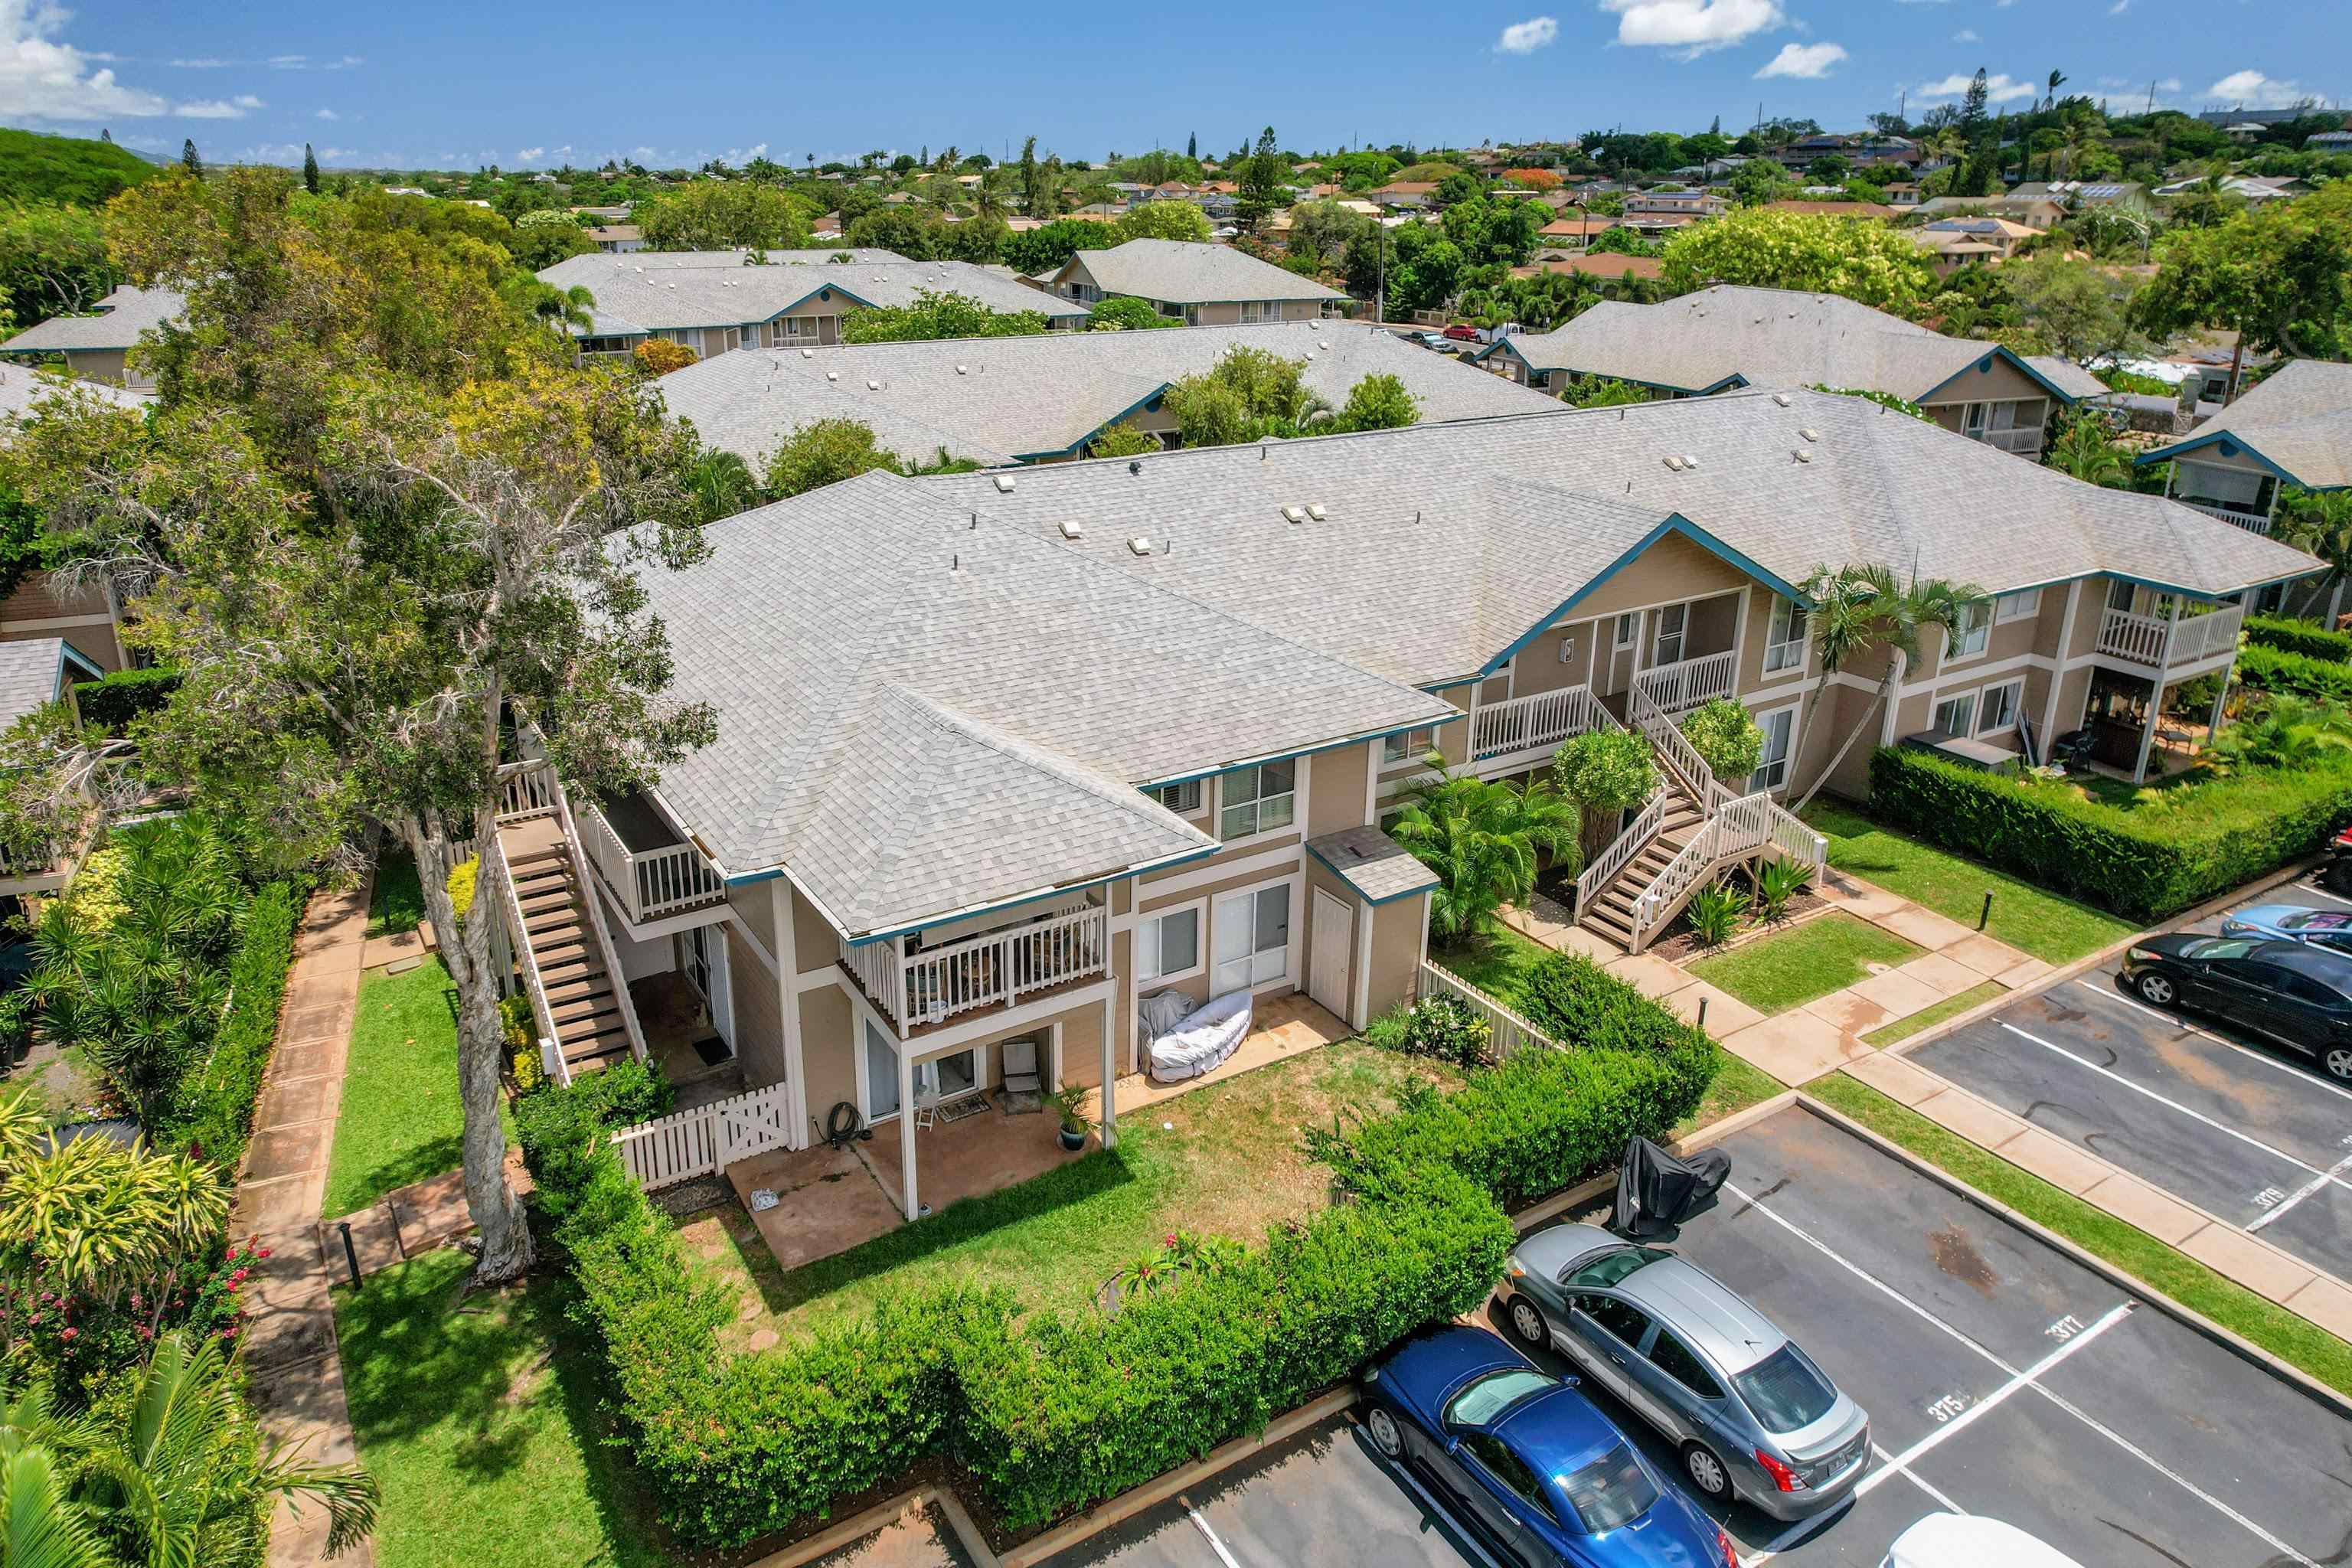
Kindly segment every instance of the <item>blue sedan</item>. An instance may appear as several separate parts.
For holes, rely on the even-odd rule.
[[[1391,1352],[1365,1377],[1365,1426],[1375,1447],[1423,1479],[1458,1521],[1482,1538],[1505,1563],[1529,1568],[1739,1568],[1731,1539],[1655,1473],[1615,1426],[1572,1385],[1542,1373],[1497,1335],[1457,1324],[1423,1330]]]
[[[2352,911],[2315,909],[2298,905],[2282,904],[2258,906],[2232,912],[2222,920],[2223,936],[2293,941],[2352,956]]]

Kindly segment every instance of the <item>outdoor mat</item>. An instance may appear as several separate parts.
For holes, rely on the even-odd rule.
[[[693,1049],[705,1067],[718,1067],[730,1060],[732,1054],[724,1040],[715,1035],[693,1041]]]
[[[952,1101],[942,1103],[937,1110],[937,1120],[942,1123],[952,1123],[989,1110],[989,1102],[984,1093],[974,1093]]]

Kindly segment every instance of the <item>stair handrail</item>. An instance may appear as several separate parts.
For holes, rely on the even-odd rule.
[[[1628,711],[1639,731],[1649,741],[1670,770],[1676,773],[1693,798],[1711,816],[1718,805],[1718,791],[1727,797],[1707,764],[1671,717],[1648,698],[1638,684],[1628,687]]]
[[[490,869],[499,881],[508,921],[521,952],[525,974],[525,991],[531,1003],[543,1067],[551,1059],[553,1074],[560,1085],[569,1085],[572,1077],[562,1051],[536,951],[531,943],[512,872],[502,841],[494,831],[485,854],[495,860]]]
[[[1713,866],[1718,857],[1717,846],[1720,834],[1720,818],[1710,818],[1631,903],[1631,950],[1637,952],[1646,946],[1647,932],[1661,921],[1660,911]]]
[[[1592,858],[1577,879],[1577,915],[1580,919],[1592,908],[1592,901],[1659,831],[1672,791],[1663,784],[1652,794],[1641,813],[1620,833],[1601,853]]]
[[[1768,802],[1771,842],[1793,858],[1809,865],[1815,875],[1820,875],[1826,867],[1826,838],[1777,802]]]
[[[582,900],[585,903],[635,1058],[642,1064],[648,1060],[648,1048],[603,912],[601,898],[583,851],[579,828],[560,776],[551,773],[553,805]]]

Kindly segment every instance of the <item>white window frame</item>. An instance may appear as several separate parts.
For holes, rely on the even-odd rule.
[[[1225,846],[1245,843],[1272,835],[1297,829],[1301,815],[1299,768],[1303,759],[1293,757],[1275,760],[1222,774],[1218,778],[1217,837]],[[1264,771],[1270,766],[1287,766],[1291,771],[1289,789],[1265,795],[1254,794],[1246,800],[1234,800],[1234,788],[1246,778],[1255,785],[1262,783]],[[1244,831],[1228,832],[1228,824],[1234,811],[1248,809],[1250,825]],[[1264,825],[1268,803],[1283,802],[1284,820],[1270,826]]]
[[[1188,818],[1201,816],[1208,795],[1202,779],[1192,779],[1163,785],[1146,788],[1142,792],[1176,816]]]
[[[1949,739],[1968,738],[1975,732],[1975,721],[1978,709],[1978,692],[1973,689],[1947,697],[1938,696],[1931,711],[1932,732],[1940,737]],[[1947,726],[1943,719],[1945,709],[1965,706],[1966,720],[1957,727]]]
[[[2017,729],[2019,714],[2021,710],[2024,679],[2020,677],[2011,679],[1992,683],[1981,689],[1978,694],[1975,733],[1980,736],[2004,733]],[[1988,710],[1994,693],[2007,693],[2008,713],[2000,722],[1988,722]]]
[[[1612,650],[1621,652],[1634,646],[1638,639],[1638,630],[1640,616],[1638,612],[1626,612],[1616,616],[1613,630]]]
[[[2037,616],[2041,609],[2042,591],[2040,586],[2000,595],[1996,597],[1993,621],[1995,625],[2003,625]]]
[[[1806,611],[1790,598],[1775,595],[1769,623],[1762,668],[1767,676],[1787,670],[1801,670],[1807,663]]]
[[[1689,605],[1685,601],[1658,606],[1654,614],[1651,668],[1663,668],[1682,662],[1689,634],[1688,611]],[[1675,658],[1669,658],[1664,656],[1670,639],[1675,651]],[[1667,619],[1670,613],[1675,616],[1673,631],[1667,631]]]
[[[1434,743],[1436,730],[1433,727],[1414,730],[1382,737],[1382,761],[1389,763],[1416,761],[1425,755]]]
[[[1211,978],[1211,994],[1219,996],[1238,989],[1255,992],[1295,984],[1297,949],[1304,920],[1301,904],[1302,879],[1295,875],[1218,894],[1213,898],[1204,952]],[[1255,947],[1258,900],[1278,890],[1287,901],[1284,946],[1278,949]],[[1244,899],[1248,900],[1247,911],[1252,945],[1245,958],[1217,959],[1217,936],[1225,929],[1227,914]],[[1223,969],[1246,961],[1249,965],[1248,980],[1237,985],[1228,984]],[[1265,967],[1279,953],[1279,967],[1268,972]]]
[[[1962,605],[1959,626],[1948,637],[1945,663],[1951,664],[1983,657],[1989,648],[1990,632],[1995,619],[1992,602],[1979,600]]]
[[[1198,976],[1209,967],[1209,902],[1205,897],[1190,901],[1150,910],[1139,914],[1135,922],[1133,958],[1137,985],[1160,986]],[[1162,972],[1160,967],[1162,941],[1160,926],[1167,920],[1190,914],[1194,921],[1194,962],[1189,968]]]
[[[1759,765],[1750,774],[1747,789],[1751,794],[1759,790],[1779,791],[1786,789],[1796,746],[1796,721],[1799,704],[1789,703],[1752,716],[1765,735],[1765,752],[1759,755]],[[1782,755],[1776,760],[1769,756],[1770,738],[1775,721],[1784,717],[1788,720],[1788,737]],[[1777,768],[1778,778],[1766,777]]]

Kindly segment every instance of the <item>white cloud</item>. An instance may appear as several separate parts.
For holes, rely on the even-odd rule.
[[[2108,7],[2107,15],[2117,16],[2124,14],[2129,7],[2131,0],[2115,0]]]
[[[332,121],[340,118],[336,111],[328,108],[321,108],[315,111],[315,118],[323,121]]]
[[[1970,43],[1979,41],[1979,36],[1973,28],[1964,28],[1953,35],[1953,42]]]
[[[1509,25],[1503,29],[1495,47],[1497,52],[1525,55],[1548,47],[1556,41],[1559,31],[1557,19],[1549,16],[1540,16],[1526,21]]]
[[[118,83],[111,68],[91,68],[99,58],[62,41],[60,36],[70,14],[49,0],[0,0],[0,100],[13,115],[34,120],[79,121],[161,115],[169,111],[169,101],[155,92]]]
[[[1831,42],[1811,45],[1792,43],[1783,45],[1779,54],[1754,74],[1757,79],[1781,77],[1817,79],[1827,75],[1831,68],[1848,58],[1848,52],[1843,46]]]
[[[364,63],[363,57],[345,55],[336,60],[324,63],[319,68],[325,70],[336,70],[349,68]]]
[[[2256,69],[2243,69],[2221,78],[2208,89],[2206,96],[2234,107],[2275,109],[2291,107],[2317,96],[2297,83],[2272,79]]]
[[[517,153],[515,161],[519,163],[530,163],[540,161],[544,157],[546,149],[541,146],[520,150]]]
[[[739,166],[765,156],[768,151],[768,143],[763,142],[746,148],[730,148],[721,154],[722,160],[731,166]]]
[[[2005,73],[1990,75],[1987,79],[1988,100],[1998,104],[2036,95],[2040,89],[2034,83],[2015,81]],[[1938,81],[1923,85],[1914,90],[1916,95],[1924,99],[1951,98],[1964,95],[1971,86],[1972,75],[1969,73],[1954,73]]]
[[[214,58],[173,58],[169,63],[172,67],[181,68],[205,69],[226,68],[235,63],[227,59]]]
[[[2176,77],[2167,77],[2155,83],[2156,89],[2160,92],[2178,92],[2183,85],[2181,79]]]
[[[179,117],[193,119],[243,119],[248,106],[240,102],[219,100],[198,100],[177,105],[173,112]]]
[[[300,54],[287,54],[270,57],[266,63],[272,68],[282,69],[300,69],[309,68],[309,56]]]
[[[257,96],[248,93],[236,96],[232,101],[236,107],[244,110],[254,110],[266,107],[266,102]]]
[[[1742,42],[1749,37],[1784,25],[1788,19],[1776,0],[1601,0],[1601,9],[1619,15],[1618,44],[1680,49],[1684,59]]]

